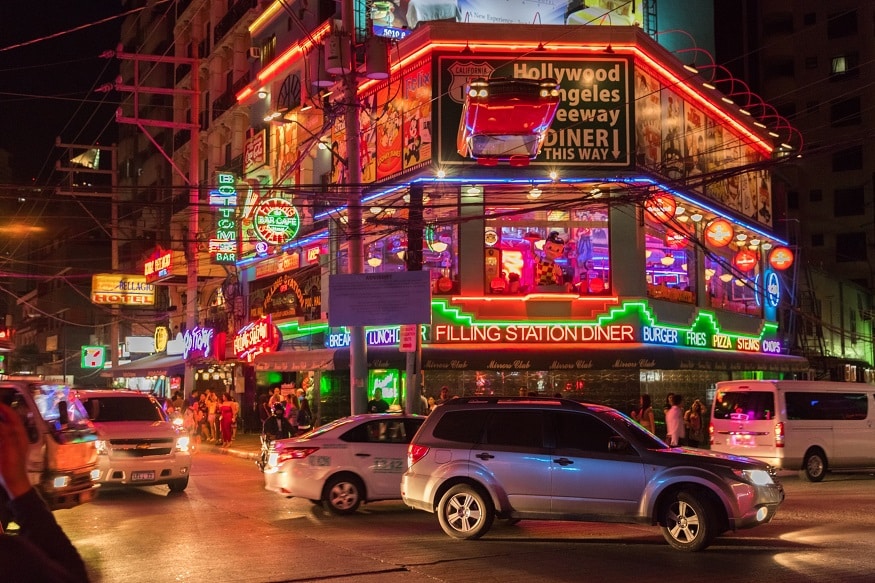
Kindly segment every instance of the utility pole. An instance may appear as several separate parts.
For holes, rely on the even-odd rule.
[[[117,145],[107,147],[91,145],[70,144],[62,143],[58,136],[55,143],[56,147],[85,152],[95,149],[99,151],[109,150],[111,161],[109,170],[102,170],[98,168],[80,167],[62,167],[59,160],[56,166],[56,170],[67,173],[71,178],[73,173],[109,175],[111,182],[109,193],[101,192],[91,192],[68,190],[58,190],[57,194],[75,197],[85,196],[92,197],[109,198],[111,206],[110,231],[111,245],[111,270],[115,275],[119,270],[119,255],[118,202]],[[110,307],[110,342],[111,364],[114,369],[119,363],[120,336],[119,331],[119,305],[113,303]],[[64,356],[65,378],[66,376],[66,349]]]
[[[347,214],[349,266],[349,274],[363,274],[364,259],[361,198],[362,192],[359,141],[360,128],[357,93],[358,87],[356,53],[354,45],[355,27],[354,0],[342,0],[341,6],[343,42],[350,43],[350,72],[344,75],[344,84],[345,124],[349,182],[348,187]],[[352,326],[350,330],[350,394],[351,414],[365,413],[367,406],[367,355],[364,326]]]
[[[409,193],[410,197],[407,233],[406,267],[408,271],[422,271],[423,257],[423,187],[418,184],[410,187]],[[422,348],[421,325],[417,323],[415,346],[414,351],[406,353],[406,380],[405,413],[410,414],[419,413],[421,381],[420,377]]]
[[[134,76],[133,85],[122,84],[120,80],[114,86],[101,88],[107,90],[113,87],[116,91],[132,93],[133,98],[133,117],[123,116],[121,108],[117,113],[116,122],[137,125],[189,187],[189,225],[187,239],[184,243],[187,266],[186,289],[186,329],[191,330],[196,326],[198,318],[197,281],[199,266],[197,245],[199,230],[199,178],[200,106],[198,43],[192,41],[193,57],[177,57],[161,55],[147,55],[124,52],[120,44],[116,51],[107,52],[102,56],[134,61]],[[190,122],[178,122],[140,118],[140,94],[186,95],[190,97]],[[144,86],[140,84],[140,63],[152,63],[190,66],[190,89],[185,89]],[[189,146],[189,175],[181,171],[172,158],[143,126],[160,127],[191,131]],[[186,396],[190,395],[194,382],[194,368],[187,361],[185,367],[184,388]]]

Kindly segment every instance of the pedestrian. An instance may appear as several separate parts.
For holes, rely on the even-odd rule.
[[[448,386],[445,385],[441,387],[438,398],[436,400],[436,404],[439,405],[449,400],[450,399]]]
[[[382,398],[382,391],[380,388],[376,388],[373,393],[373,397],[367,404],[366,412],[373,413],[384,413],[388,411],[389,407],[388,403]]]
[[[233,421],[232,430],[232,436],[231,440],[236,439],[237,425],[240,420],[239,411],[239,404],[234,396],[229,393],[228,395],[230,400],[232,412]]]
[[[285,416],[293,428],[296,436],[298,429],[298,415],[299,409],[298,402],[299,404],[298,396],[294,393],[289,393],[287,396],[287,402],[285,406]]]
[[[670,446],[675,447],[681,446],[686,444],[684,422],[684,412],[682,407],[683,401],[682,395],[676,394],[672,394],[672,405],[666,414],[667,440]]]
[[[695,399],[690,409],[685,412],[684,417],[684,421],[688,445],[695,447],[703,447],[706,438],[704,421],[705,413],[705,408],[700,399]]]
[[[23,423],[18,413],[4,403],[0,403],[0,494],[20,529],[18,534],[12,535],[0,531],[0,576],[5,583],[41,582],[50,583],[59,582],[72,583],[87,582],[89,578],[85,564],[77,550],[58,523],[46,504],[31,484],[27,471],[29,440]]]
[[[186,401],[183,407],[183,428],[189,436],[189,447],[192,452],[196,452],[199,448],[201,437],[199,425],[202,418],[202,414],[199,410],[199,403],[197,402],[190,404]]]
[[[256,406],[256,410],[260,424],[263,428],[264,423],[271,417],[272,411],[269,405],[269,399],[265,393],[260,394]]]
[[[219,411],[221,417],[220,421],[221,441],[222,448],[230,446],[233,434],[234,416],[233,408],[231,402],[232,400],[227,392],[222,394],[222,402]]]
[[[264,423],[262,431],[269,443],[278,439],[284,439],[294,437],[295,433],[293,428],[289,423],[285,416],[285,406],[281,403],[277,403],[274,407],[272,416]]]
[[[268,402],[268,406],[270,411],[272,411],[277,403],[284,403],[283,398],[280,387],[275,387],[272,393]]]
[[[312,413],[310,409],[309,402],[306,398],[302,398],[300,404],[300,409],[298,413],[298,435],[311,431],[313,422]]]
[[[633,419],[639,423],[643,427],[655,434],[655,419],[652,406],[652,401],[650,395],[645,393],[640,396],[639,408],[633,411],[631,415]]]

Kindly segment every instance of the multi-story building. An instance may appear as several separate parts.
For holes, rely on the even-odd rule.
[[[429,275],[431,323],[422,332],[424,388],[429,394],[446,384],[454,394],[531,392],[586,397],[627,408],[644,391],[660,398],[672,390],[705,398],[711,383],[733,377],[803,373],[808,362],[787,355],[787,342],[777,324],[777,309],[790,282],[786,242],[774,229],[769,165],[779,146],[736,105],[730,105],[637,26],[554,26],[427,22],[391,47],[391,68],[381,68],[379,51],[362,60],[355,96],[358,127],[349,128],[348,97],[324,69],[340,71],[329,23],[309,22],[274,5],[249,26],[256,60],[250,82],[237,93],[238,101],[251,109],[251,130],[238,187],[240,241],[238,263],[252,322],[270,316],[284,338],[282,350],[255,355],[254,368],[295,384],[317,383],[325,416],[337,416],[356,409],[357,394],[350,395],[348,332],[325,321],[326,278],[351,264],[345,237],[358,209],[364,216],[364,272],[389,275],[406,270],[421,195],[424,231],[422,267]],[[563,99],[540,155],[528,165],[483,165],[458,152],[466,84],[476,77],[556,78]],[[397,326],[367,328],[368,381],[359,392],[380,386],[385,397],[401,405],[407,394]],[[362,299],[402,306],[409,296],[383,289],[383,297]],[[388,35],[410,33],[399,25],[397,11]],[[357,148],[348,148],[347,131],[355,131]],[[348,184],[347,176],[359,173],[361,184]]]
[[[734,10],[721,15],[724,34],[736,41],[729,67],[744,78],[800,131],[805,143],[802,158],[788,160],[774,176],[787,193],[787,233],[791,243],[799,248],[799,308],[795,325],[801,347],[820,376],[844,379],[852,366],[861,379],[866,369],[873,369],[872,315],[875,278],[875,148],[869,139],[875,118],[866,105],[874,72],[868,65],[875,55],[872,27],[865,25],[875,19],[875,5],[851,0],[826,3],[809,0],[748,0],[735,4]],[[856,301],[844,303],[840,317],[836,315],[834,299],[843,295],[834,280],[845,280],[844,289],[856,286],[868,291]],[[817,277],[820,272],[830,273],[831,278]]]

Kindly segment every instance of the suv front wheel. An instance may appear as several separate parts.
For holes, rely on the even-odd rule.
[[[716,527],[715,520],[709,506],[700,497],[693,493],[681,490],[665,507],[661,520],[663,536],[670,546],[680,551],[694,552],[702,550],[710,544],[716,534]]]
[[[490,529],[494,519],[495,513],[492,501],[471,485],[465,484],[459,484],[447,490],[441,498],[438,507],[438,514],[440,525],[446,534],[456,539],[478,539]]]

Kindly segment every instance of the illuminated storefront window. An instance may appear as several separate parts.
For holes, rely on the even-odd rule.
[[[685,303],[695,303],[695,250],[689,234],[684,228],[675,224],[664,224],[654,220],[645,213],[645,258],[647,289],[647,297]]]
[[[523,207],[488,206],[485,235],[485,275],[489,294],[514,294],[551,292],[587,295],[606,295],[611,293],[608,209],[606,205],[589,205],[585,207],[565,207],[557,204],[558,208],[528,211]]]
[[[762,316],[762,307],[758,297],[758,290],[761,286],[761,263],[758,259],[752,263],[747,257],[749,252],[758,258],[759,252],[736,248],[734,246],[715,249],[709,248],[704,261],[708,301],[710,307],[743,314]]]
[[[458,293],[458,232],[455,208],[425,207],[424,212],[425,227],[423,231],[422,262],[422,269],[431,274],[432,293],[437,295]],[[407,270],[408,248],[406,230],[393,230],[392,233],[368,237],[365,243],[364,269],[366,273],[383,273]],[[399,208],[391,213],[391,224],[407,224],[407,209]],[[379,208],[378,216],[386,214],[386,208]]]

